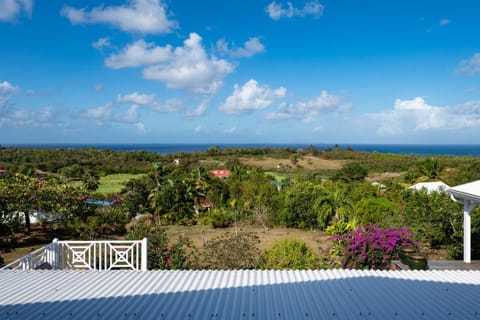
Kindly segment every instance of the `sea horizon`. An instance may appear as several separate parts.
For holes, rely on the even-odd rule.
[[[0,144],[0,146],[10,148],[68,149],[76,149],[93,148],[101,150],[132,151],[145,151],[163,154],[172,154],[182,152],[188,153],[205,151],[212,147],[218,147],[223,150],[229,148],[288,148],[301,149],[313,146],[319,150],[324,150],[329,148],[334,149],[336,144],[326,143],[19,143],[15,144]],[[356,143],[348,144],[338,144],[340,150],[345,150],[351,148],[356,151],[395,154],[429,155],[458,156],[480,156],[480,144],[354,144]]]

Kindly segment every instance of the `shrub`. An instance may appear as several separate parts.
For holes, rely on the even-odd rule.
[[[276,242],[272,247],[264,252],[260,259],[260,267],[264,269],[287,269],[292,270],[313,269],[318,267],[318,256],[314,253],[312,249],[307,246],[305,242],[293,239],[285,239]]]
[[[363,181],[368,174],[368,169],[367,169],[361,165],[355,162],[344,165],[340,170],[338,170],[334,177],[334,180],[340,180],[346,182],[359,181]]]
[[[260,254],[258,247],[259,239],[257,235],[250,233],[241,233],[237,235],[228,233],[226,233],[206,242],[205,246],[204,267],[208,269],[253,269],[257,267]]]
[[[225,213],[215,208],[215,209],[205,212],[200,219],[201,224],[205,225],[209,225],[214,228],[223,228],[228,226],[228,221],[227,221]]]
[[[365,226],[349,232],[343,235],[338,235],[330,238],[334,243],[334,247],[341,247],[340,254],[344,268],[351,269],[388,269],[392,259],[396,256],[397,250],[400,246],[413,244],[412,235],[407,229],[381,229],[377,226]]]
[[[126,240],[136,240],[143,239],[145,236],[148,240],[148,269],[186,269],[195,268],[197,265],[197,259],[196,250],[191,241],[185,238],[180,238],[178,242],[171,244],[164,229],[159,227],[151,227],[142,223],[137,223],[127,235]]]
[[[366,225],[379,224],[382,226],[390,225],[395,225],[396,219],[398,220],[398,211],[394,203],[390,200],[384,197],[370,197],[361,199],[356,205],[356,215],[359,225]]]

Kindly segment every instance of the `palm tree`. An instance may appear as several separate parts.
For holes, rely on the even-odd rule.
[[[346,220],[346,215],[350,212],[354,211],[354,206],[352,201],[348,198],[345,190],[337,188],[332,191],[327,191],[323,197],[319,198],[317,202],[314,204],[314,208],[319,211],[318,216],[318,222],[321,228],[325,228],[329,224],[332,219],[335,221]]]
[[[442,167],[440,163],[437,158],[433,157],[427,157],[420,165],[419,169],[422,174],[430,179],[434,179],[438,178],[439,174],[442,169]]]
[[[82,180],[82,184],[84,188],[88,191],[94,192],[98,189],[100,184],[99,179],[100,179],[98,173],[97,173],[93,171],[88,171],[84,176]]]
[[[154,213],[157,217],[159,225],[161,225],[161,214],[163,213],[173,206],[172,199],[172,194],[174,187],[174,182],[170,179],[166,179],[164,183],[156,186],[154,190],[152,190],[148,197],[150,206],[153,210]]]

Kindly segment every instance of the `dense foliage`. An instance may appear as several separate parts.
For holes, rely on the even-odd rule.
[[[305,242],[293,239],[286,239],[278,241],[270,248],[263,253],[260,259],[260,265],[261,269],[276,270],[286,269],[289,270],[316,269],[318,266],[318,257],[311,248],[308,247]]]
[[[159,227],[154,227],[144,223],[137,223],[132,230],[130,230],[126,236],[126,240],[136,240],[146,238],[148,239],[147,249],[148,253],[148,269],[151,270],[161,269],[159,270],[172,269],[185,269],[196,268],[198,264],[196,250],[192,244],[188,239],[182,238],[178,241],[174,243],[170,243],[165,230]]]
[[[420,181],[441,180],[453,185],[480,179],[480,159],[471,157],[427,157],[359,152],[349,149],[343,150],[337,146],[321,151],[312,146],[300,150],[285,148],[225,148],[213,147],[204,152],[163,155],[141,151],[130,152],[90,149],[40,149],[0,148],[0,168],[9,172],[0,176],[0,244],[6,251],[15,246],[15,232],[30,232],[29,216],[36,211],[50,214],[44,223],[69,232],[72,236],[93,239],[125,235],[127,223],[136,215],[151,214],[154,219],[152,227],[131,231],[129,236],[146,234],[155,239],[160,251],[152,253],[155,259],[153,268],[177,268],[192,267],[195,263],[183,259],[188,247],[187,243],[169,244],[157,227],[161,225],[191,225],[200,224],[216,228],[233,227],[237,230],[242,224],[259,224],[266,230],[276,226],[333,232],[344,234],[372,225],[386,229],[408,228],[419,243],[430,248],[447,248],[449,257],[458,258],[462,251],[462,206],[452,201],[446,194],[421,192],[408,189],[409,184]],[[259,251],[254,237],[239,234],[212,240],[203,248],[209,258],[204,261],[205,267],[228,268],[252,268],[258,266]],[[86,204],[85,199],[107,199],[98,190],[101,178],[113,173],[143,173],[121,185],[122,191],[115,196],[114,206],[102,207]],[[331,160],[342,160],[343,167],[335,169],[312,169],[304,168],[312,159]],[[472,239],[480,238],[480,216],[477,209],[472,215]],[[272,168],[267,169],[247,164],[249,160],[261,160],[265,157],[273,161]],[[216,177],[208,171],[219,168],[231,170],[231,175],[225,179]],[[473,241],[473,257],[480,257],[480,242]],[[368,265],[383,266],[382,260]],[[362,267],[367,267],[367,262],[357,262]],[[251,252],[241,251],[253,247]]]

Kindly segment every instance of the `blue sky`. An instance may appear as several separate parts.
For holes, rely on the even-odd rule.
[[[336,0],[290,1],[231,0],[227,1],[123,0],[99,1],[77,0],[0,0],[0,144],[37,143],[388,143],[476,144],[480,135],[480,3],[476,1],[342,1]]]

